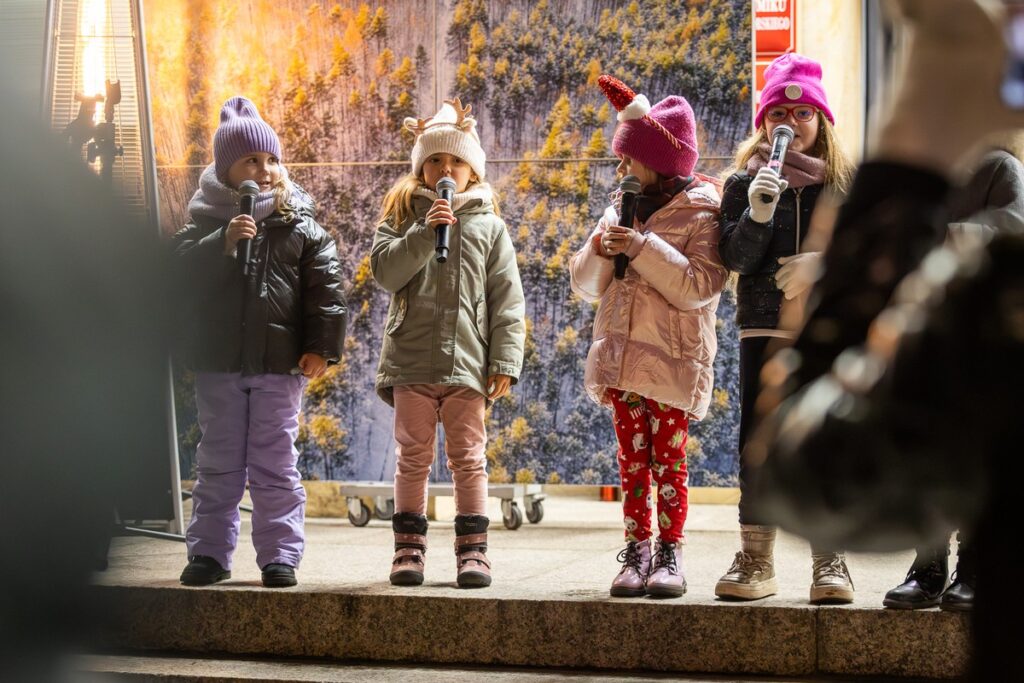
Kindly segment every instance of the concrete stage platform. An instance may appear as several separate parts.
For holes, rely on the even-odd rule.
[[[498,502],[494,500],[490,555],[496,579],[489,589],[463,590],[455,588],[451,499],[437,499],[437,521],[431,523],[425,585],[415,588],[392,588],[387,579],[391,554],[390,523],[375,520],[358,529],[345,520],[311,519],[307,522],[308,544],[297,588],[272,590],[261,588],[246,515],[232,580],[210,588],[184,588],[176,580],[186,560],[183,544],[142,538],[115,539],[109,570],[97,575],[92,595],[106,619],[93,652],[142,655],[89,658],[82,667],[93,672],[137,668],[155,653],[203,654],[240,659],[321,658],[319,667],[332,660],[358,660],[428,681],[435,679],[409,666],[457,665],[461,667],[546,667],[614,672],[699,672],[717,674],[831,678],[835,676],[950,678],[965,672],[969,640],[967,616],[937,611],[899,612],[881,608],[883,593],[902,579],[914,554],[849,554],[848,561],[858,594],[852,606],[813,607],[807,601],[811,572],[810,549],[804,540],[781,534],[776,553],[780,593],[762,601],[743,603],[717,601],[712,589],[739,547],[735,506],[692,505],[683,560],[689,589],[681,599],[612,599],[607,589],[618,567],[614,557],[622,545],[619,504],[574,497],[549,497],[543,522],[508,532],[501,524]],[[324,676],[323,680],[365,680],[340,664],[338,678]],[[318,680],[297,675],[273,680]],[[200,674],[194,663],[186,667],[192,676]]]

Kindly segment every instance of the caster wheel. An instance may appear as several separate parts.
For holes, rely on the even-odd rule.
[[[522,525],[523,517],[521,510],[516,502],[512,502],[510,506],[510,515],[503,517],[504,526],[510,530],[516,530]]]
[[[543,505],[541,501],[534,501],[527,510],[526,515],[527,520],[532,524],[538,524],[543,519],[544,513]]]
[[[348,518],[353,525],[357,527],[362,527],[368,524],[371,516],[371,510],[360,500],[357,507],[350,506],[348,514]]]

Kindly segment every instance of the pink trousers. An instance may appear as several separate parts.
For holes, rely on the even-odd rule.
[[[485,396],[467,387],[435,384],[400,385],[394,388],[395,422],[394,432],[396,444],[395,511],[426,514],[427,488],[430,468],[435,456],[436,428],[439,419],[444,428],[445,452],[454,483],[456,513],[462,515],[482,515],[486,513],[487,479],[485,452],[486,441],[485,422]]]

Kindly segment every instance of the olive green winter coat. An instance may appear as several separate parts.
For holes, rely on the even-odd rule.
[[[513,245],[504,221],[493,213],[489,185],[479,185],[454,198],[456,224],[449,226],[450,250],[448,260],[442,264],[435,259],[435,231],[426,225],[423,218],[437,196],[422,187],[413,198],[414,217],[397,228],[384,221],[377,228],[371,252],[371,269],[376,282],[393,294],[386,321],[376,383],[378,394],[393,406],[393,386],[415,384],[440,384],[468,386],[487,396],[487,376],[498,374],[509,375],[515,383],[521,373],[525,339],[525,302]]]

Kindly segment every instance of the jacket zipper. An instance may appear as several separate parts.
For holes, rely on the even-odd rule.
[[[801,246],[801,196],[802,188],[794,188],[796,203],[796,235],[795,254],[799,254]]]

